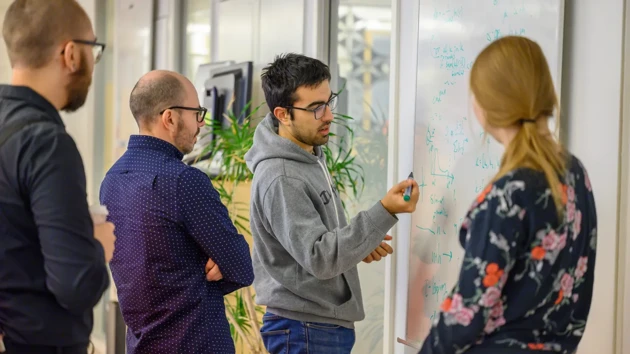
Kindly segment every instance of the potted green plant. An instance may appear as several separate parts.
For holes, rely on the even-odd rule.
[[[208,160],[220,161],[219,173],[212,178],[212,182],[228,212],[233,223],[239,232],[245,236],[252,237],[249,225],[249,203],[238,199],[239,192],[248,191],[253,175],[245,164],[244,155],[252,147],[254,130],[251,117],[256,115],[260,106],[258,106],[244,119],[242,124],[238,124],[238,117],[230,109],[224,117],[229,123],[229,128],[225,128],[210,116],[206,115],[206,123],[211,129],[209,134],[213,134],[214,138],[203,150],[200,156],[209,156]],[[245,345],[251,354],[265,353],[260,332],[261,321],[260,316],[264,313],[264,309],[256,304],[254,295],[251,287],[240,289],[225,297],[226,316],[230,325],[231,334],[236,345]]]
[[[208,160],[220,161],[220,171],[212,178],[212,182],[228,211],[231,219],[238,231],[242,234],[251,237],[249,221],[249,200],[241,201],[243,195],[248,196],[253,175],[246,165],[244,155],[252,147],[255,129],[253,122],[263,104],[253,108],[247,116],[245,112],[251,107],[251,102],[239,115],[229,110],[224,117],[230,127],[225,127],[207,115],[205,123],[209,126],[214,137],[199,156],[209,156]],[[336,113],[334,122],[344,134],[334,135],[323,149],[327,165],[336,188],[344,197],[357,199],[362,191],[364,179],[363,170],[357,163],[353,148],[354,133],[348,123],[353,118]],[[265,353],[260,333],[261,319],[264,309],[255,303],[255,297],[250,286],[230,294],[225,300],[226,312],[235,344],[245,345],[252,354]],[[237,123],[242,116],[242,124]]]

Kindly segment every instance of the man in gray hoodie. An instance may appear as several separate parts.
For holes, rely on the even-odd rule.
[[[330,73],[328,67],[318,60],[295,54],[278,56],[275,61],[263,70],[262,85],[271,113],[257,126],[253,146],[245,156],[246,162],[254,174],[251,202],[251,225],[254,242],[253,262],[255,275],[254,285],[258,303],[267,307],[261,330],[265,346],[270,353],[350,353],[355,341],[354,323],[365,318],[357,268],[357,264],[373,253],[378,258],[385,248],[391,254],[391,248],[383,242],[389,229],[398,221],[394,214],[414,212],[419,196],[417,183],[409,180],[403,181],[392,188],[383,199],[367,210],[359,213],[348,222],[345,217],[340,198],[329,173],[320,147],[328,142],[335,104],[337,98],[330,88]],[[411,200],[407,201],[403,199],[404,189],[412,186]]]

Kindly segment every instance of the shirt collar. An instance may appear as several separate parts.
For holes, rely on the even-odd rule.
[[[65,126],[57,109],[44,97],[32,89],[26,86],[0,85],[0,98],[14,99],[16,100],[25,101],[45,112],[48,116],[53,118],[55,122],[65,127]]]
[[[129,140],[128,145],[128,150],[152,150],[164,153],[165,155],[176,158],[180,160],[184,157],[183,153],[177,149],[174,145],[166,141],[152,136],[144,135],[132,135]]]

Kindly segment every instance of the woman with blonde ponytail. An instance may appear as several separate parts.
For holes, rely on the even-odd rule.
[[[491,43],[478,56],[471,70],[470,83],[474,113],[484,130],[505,147],[500,168],[493,180],[477,198],[465,218],[460,231],[460,244],[466,250],[458,282],[442,305],[440,315],[425,341],[420,353],[527,353],[540,350],[563,353],[574,353],[582,337],[591,306],[596,248],[596,208],[589,178],[583,165],[557,142],[550,130],[548,122],[554,115],[558,116],[558,102],[549,68],[542,50],[538,44],[524,37],[508,36]]]

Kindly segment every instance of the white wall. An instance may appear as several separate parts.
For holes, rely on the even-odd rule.
[[[128,140],[131,135],[138,133],[138,128],[129,108],[129,98],[131,91],[140,77],[152,69],[153,51],[154,6],[153,1],[141,0],[115,0],[114,52],[113,85],[113,135],[112,139],[113,161],[117,160],[126,150]],[[165,65],[171,65],[167,60]]]
[[[619,254],[618,265],[619,273],[617,277],[618,281],[617,286],[617,315],[616,322],[617,326],[616,347],[618,353],[630,353],[630,338],[627,334],[630,330],[630,271],[626,271],[630,268],[630,240],[628,240],[626,235],[630,234],[630,124],[623,124],[622,118],[622,142],[621,147],[620,200],[620,204],[619,243]],[[623,108],[622,117],[630,117],[630,99],[626,99],[630,90],[630,28],[626,26],[624,37],[624,47],[623,88],[622,92]],[[625,23],[627,24],[630,19],[630,7],[626,6]]]
[[[618,244],[617,226],[619,219],[617,205],[620,148],[622,63],[624,0],[590,1],[572,1],[568,0],[565,14],[565,48],[563,62],[563,77],[562,92],[565,128],[567,133],[568,147],[583,162],[589,173],[593,185],[598,215],[598,249],[596,265],[594,298],[584,337],[578,353],[613,353],[615,321],[616,316],[615,291],[617,284],[616,256]]]

